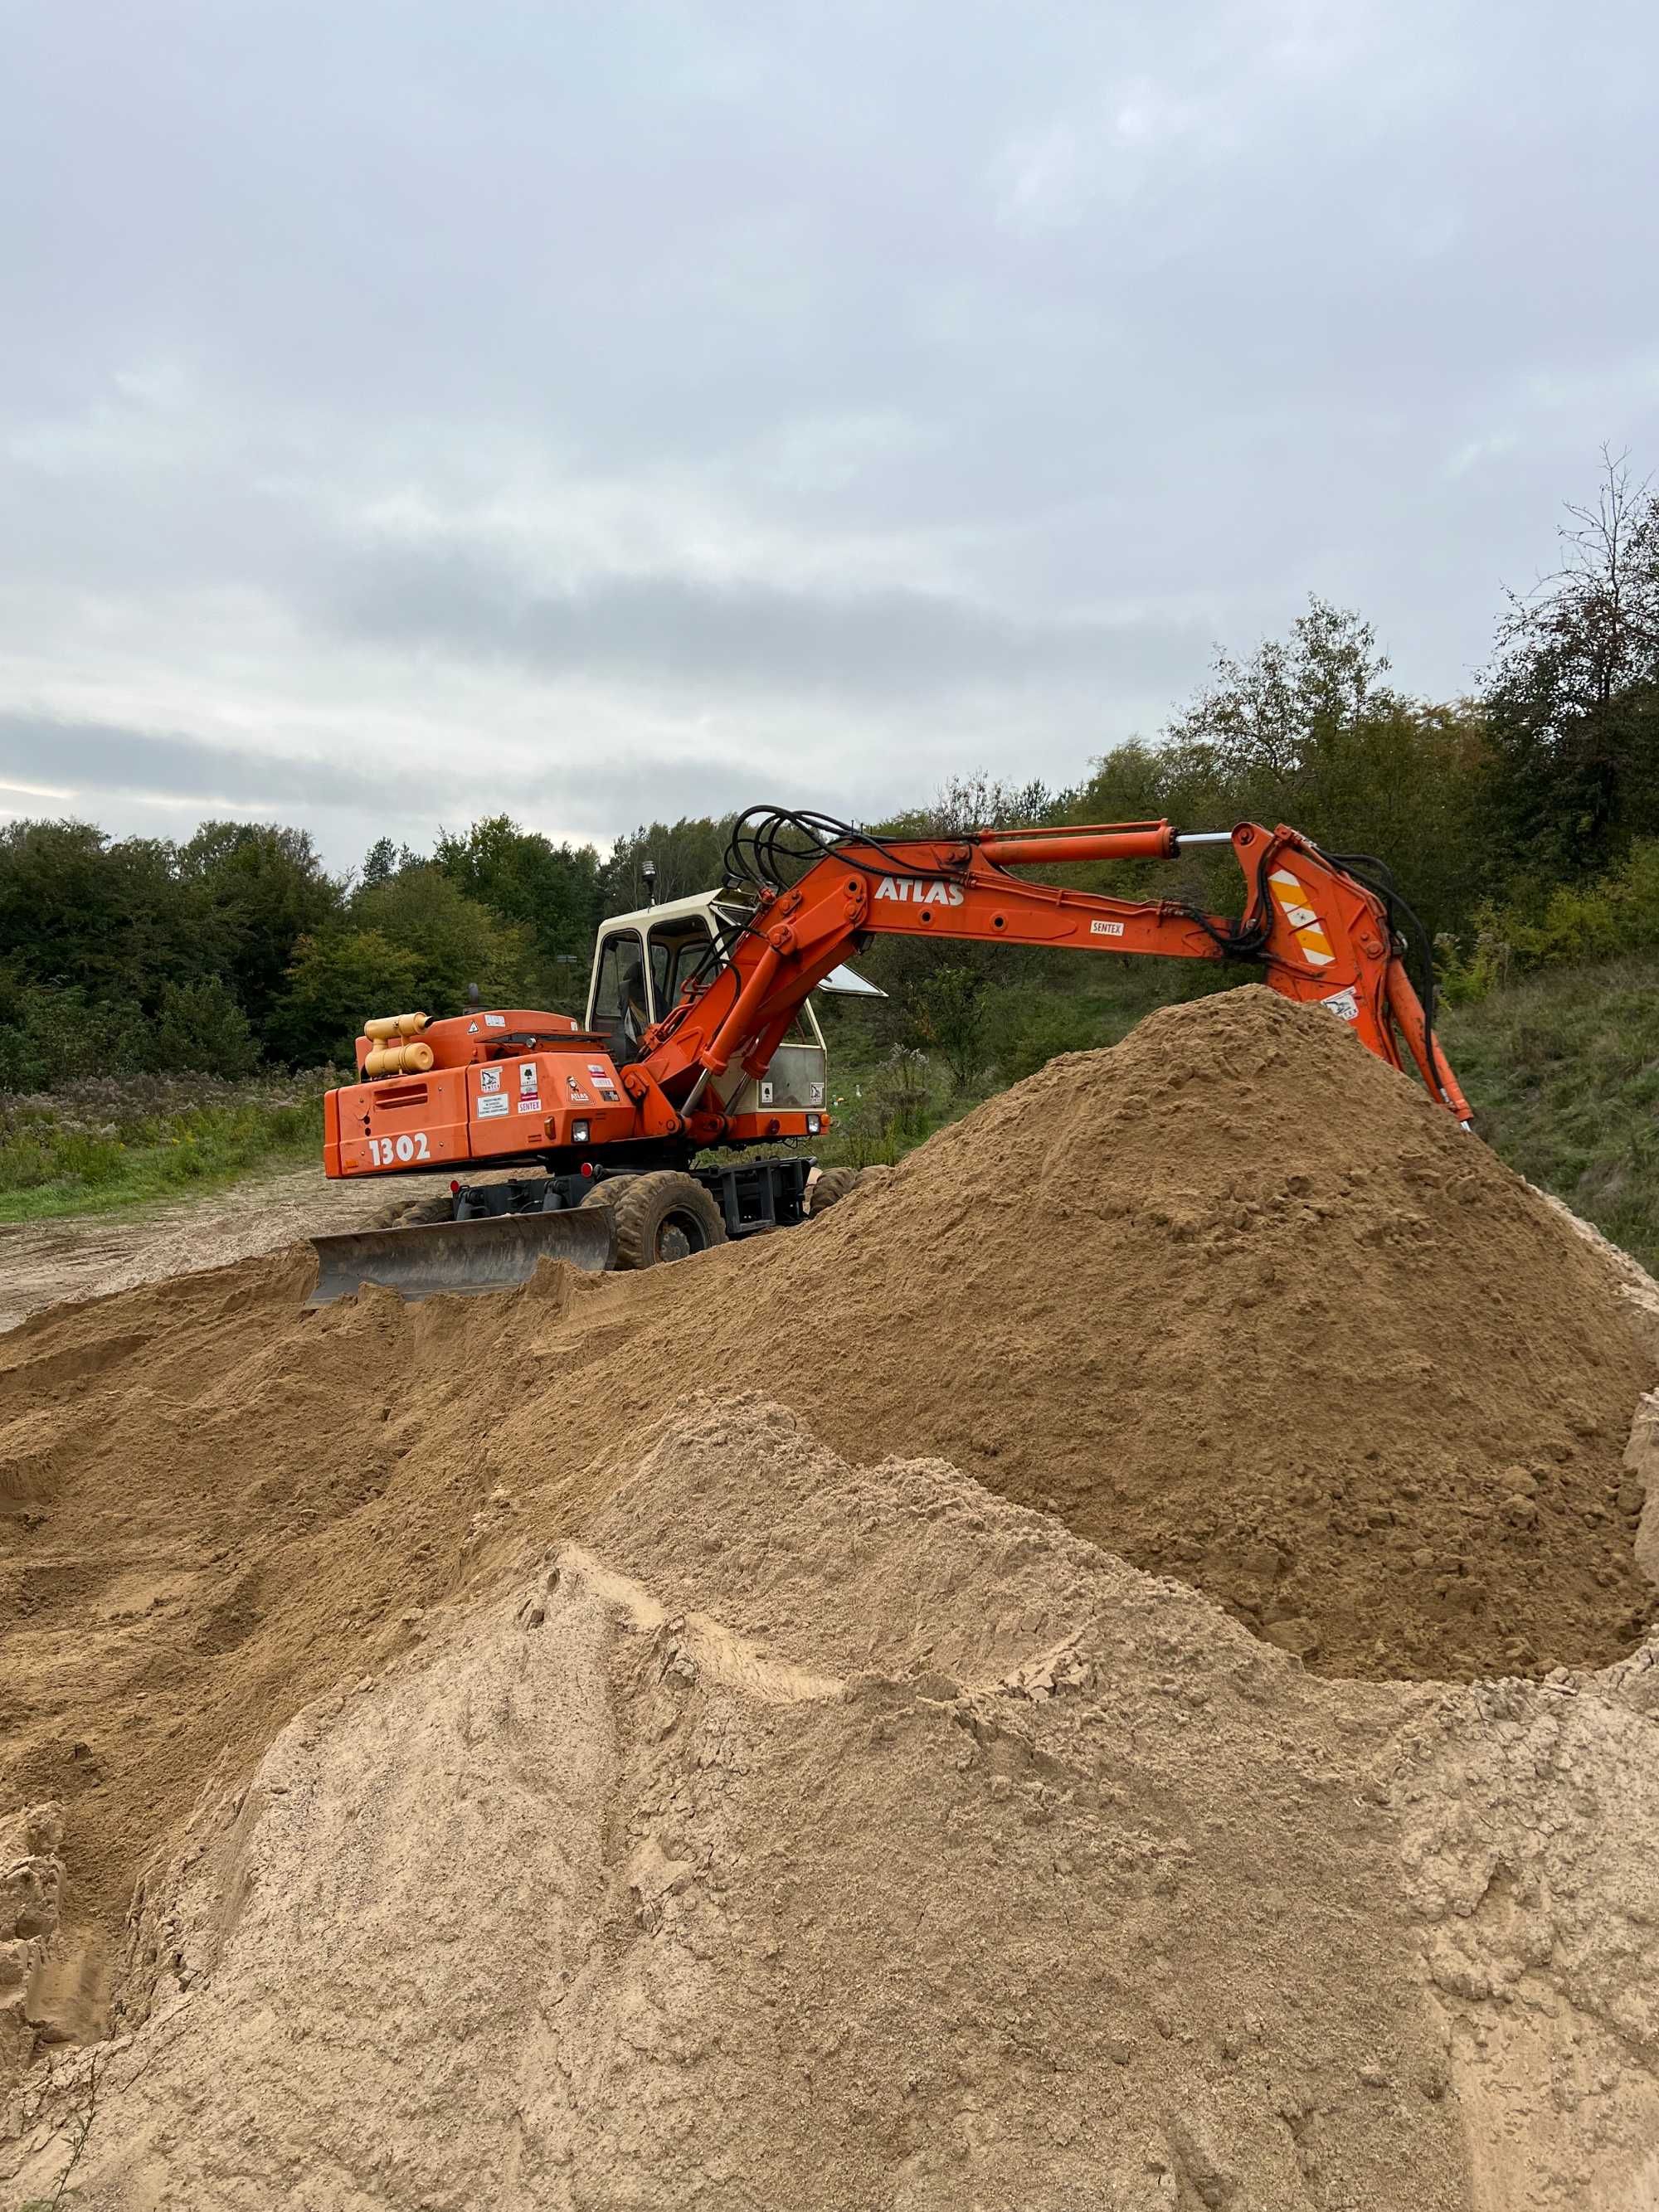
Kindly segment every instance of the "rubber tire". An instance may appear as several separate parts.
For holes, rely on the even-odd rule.
[[[816,1218],[844,1197],[860,1182],[864,1171],[859,1168],[842,1167],[823,1171],[813,1185],[809,1197],[808,1218]]]
[[[615,1267],[619,1271],[635,1271],[672,1261],[727,1241],[723,1212],[710,1194],[693,1176],[679,1171],[660,1170],[609,1179],[583,1200],[583,1205],[605,1204],[612,1212],[615,1228]],[[686,1243],[684,1251],[662,1250],[665,1233]]]

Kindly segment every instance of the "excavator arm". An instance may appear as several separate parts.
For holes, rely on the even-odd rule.
[[[766,810],[761,830],[734,838],[733,852],[758,854],[763,878],[807,862],[792,883],[760,879],[756,909],[732,927],[719,963],[644,1036],[640,1060],[623,1078],[642,1109],[665,1121],[677,1118],[695,1143],[718,1144],[725,1126],[717,1087],[735,1061],[750,1075],[763,1074],[810,992],[864,940],[890,935],[1253,963],[1268,986],[1295,1001],[1320,1004],[1353,1026],[1363,1044],[1392,1066],[1414,1069],[1433,1098],[1468,1125],[1469,1110],[1404,966],[1387,888],[1376,888],[1292,830],[1242,823],[1229,833],[1182,837],[1166,821],[1057,830],[983,830],[953,837],[887,839]],[[1176,860],[1184,848],[1229,842],[1246,878],[1246,904],[1240,920],[1211,915],[1180,901],[1127,899],[1035,882],[1011,870],[1077,861]],[[780,846],[778,823],[805,830],[809,845]]]

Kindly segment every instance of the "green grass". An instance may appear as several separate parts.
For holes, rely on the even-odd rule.
[[[1528,1179],[1556,1194],[1653,1273],[1659,1273],[1659,959],[1636,958],[1578,969],[1548,971],[1468,1005],[1443,1008],[1438,1020],[1443,1042],[1475,1111],[1478,1128],[1503,1158]]]
[[[235,1084],[185,1079],[113,1079],[74,1085],[60,1093],[0,1097],[0,1222],[28,1221],[96,1212],[215,1190],[267,1167],[319,1158],[322,1138],[320,1078],[310,1077]]]

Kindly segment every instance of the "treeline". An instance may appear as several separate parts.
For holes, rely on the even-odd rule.
[[[429,856],[378,843],[349,878],[330,876],[306,832],[270,824],[209,822],[185,843],[137,838],[113,841],[85,823],[23,821],[0,830],[0,1090],[41,1088],[98,1071],[191,1069],[230,1078],[269,1064],[309,1066],[349,1059],[353,1036],[371,1012],[458,1007],[473,982],[492,1002],[574,1006],[581,997],[597,920],[633,895],[627,869],[587,846],[557,843],[500,817],[441,839]]]
[[[1659,496],[1610,460],[1593,502],[1568,511],[1558,569],[1503,608],[1486,674],[1471,697],[1433,704],[1398,689],[1369,623],[1316,599],[1285,638],[1218,661],[1211,679],[1153,743],[1136,739],[1107,752],[1075,786],[1058,790],[968,778],[884,829],[896,832],[1167,817],[1183,828],[1223,828],[1243,817],[1293,823],[1334,853],[1370,853],[1387,860],[1453,994],[1475,995],[1529,968],[1659,945]],[[553,842],[501,816],[441,838],[429,855],[380,842],[347,878],[329,875],[304,831],[268,824],[206,823],[186,842],[110,838],[84,823],[25,820],[0,830],[0,1090],[42,1088],[99,1069],[195,1069],[222,1076],[344,1059],[367,1013],[459,1007],[471,983],[493,1002],[579,1008],[598,921],[645,902],[647,860],[661,900],[719,882],[727,826],[710,817],[641,826],[603,857],[591,846]],[[1018,985],[1044,957],[887,942],[868,963],[892,994],[883,1019],[969,1063],[988,991]],[[1236,911],[1241,887],[1225,853],[1178,867],[1066,871],[1080,883],[1191,896]],[[1072,1038],[1056,1030],[1029,1039],[1024,1057]],[[1049,969],[1056,991],[1084,987]]]

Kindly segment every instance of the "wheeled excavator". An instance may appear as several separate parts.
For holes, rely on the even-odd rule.
[[[648,1267],[731,1240],[799,1224],[846,1194],[856,1170],[818,1172],[801,1146],[828,1129],[825,1043],[811,1002],[819,988],[860,988],[847,963],[860,946],[888,935],[1249,964],[1271,989],[1341,1019],[1376,1057],[1420,1079],[1430,1097],[1468,1127],[1471,1113],[1432,1028],[1432,968],[1420,997],[1407,970],[1408,912],[1381,863],[1368,855],[1329,855],[1295,830],[1242,823],[1229,831],[1180,834],[1166,821],[888,838],[811,813],[762,806],[734,823],[721,890],[609,919],[599,932],[585,1015],[474,1007],[436,1020],[422,1012],[368,1020],[356,1044],[357,1080],[325,1094],[325,1166],[329,1177],[450,1174],[450,1218],[421,1226],[318,1237],[317,1304],[376,1282],[411,1296],[511,1286],[550,1255],[588,1270]],[[1218,917],[1189,901],[1126,898],[1038,881],[1020,871],[1079,862],[1174,860],[1194,848],[1230,844],[1246,883],[1243,915]]]

